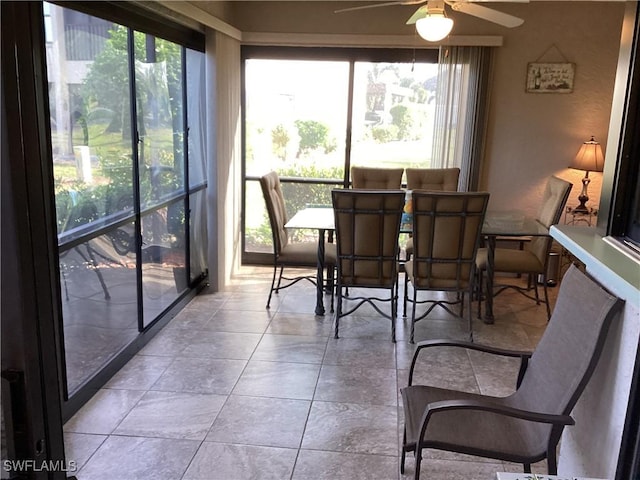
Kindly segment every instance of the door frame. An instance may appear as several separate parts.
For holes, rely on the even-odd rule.
[[[42,2],[2,2],[2,177],[2,348],[3,410],[7,431],[8,453],[13,459],[34,461],[23,465],[17,478],[66,479],[66,469],[73,470],[65,461],[59,381],[60,359],[56,331],[60,312],[56,311],[57,268],[56,231],[51,210],[53,196],[47,131],[49,116],[46,94]]]

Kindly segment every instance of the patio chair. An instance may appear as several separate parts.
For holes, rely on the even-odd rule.
[[[380,314],[391,320],[392,339],[395,343],[395,319],[397,312],[397,274],[399,247],[398,238],[405,195],[404,191],[346,190],[337,189],[332,191],[332,200],[334,209],[337,247],[337,303],[335,319],[335,338],[339,338],[339,324],[341,318],[352,313],[362,305],[368,302]],[[389,298],[381,298],[374,295],[351,296],[345,297],[343,290],[348,288],[369,289],[385,289],[389,291]],[[390,302],[390,313],[383,312],[379,306],[379,302]],[[345,311],[343,302],[357,302]]]
[[[533,353],[500,349],[473,343],[450,340],[434,340],[418,343],[410,368],[408,386],[401,389],[405,419],[400,469],[403,474],[406,453],[413,451],[415,455],[414,479],[419,480],[423,449],[430,448],[523,464],[525,473],[531,473],[531,464],[546,459],[549,475],[557,475],[556,448],[565,425],[573,425],[574,421],[570,414],[588,382],[601,354],[608,329],[613,319],[620,310],[623,302],[610,294],[575,267],[571,265],[562,282],[553,315]],[[423,385],[413,385],[416,363],[422,351],[445,346],[473,350],[499,356],[519,358],[521,362],[514,393],[505,397],[496,397]]]
[[[410,301],[412,308],[410,342],[414,343],[415,323],[429,315],[437,305],[455,315],[448,306],[460,304],[460,317],[463,316],[465,297],[468,304],[467,315],[470,341],[473,341],[471,302],[474,287],[476,255],[481,236],[481,231],[489,198],[489,192],[428,192],[412,191],[414,255],[405,263],[406,275],[413,288],[413,295]],[[418,293],[424,291],[452,292],[456,294],[455,300],[443,299],[434,299],[418,300]],[[416,307],[421,304],[430,304],[423,314],[416,316]],[[405,286],[405,298],[409,295]]]
[[[507,289],[514,289],[526,297],[536,301],[536,304],[545,303],[547,312],[547,319],[551,318],[551,311],[549,302],[546,278],[549,255],[552,245],[552,238],[548,235],[531,238],[521,249],[507,248],[495,248],[493,272],[500,272],[516,274],[528,274],[528,279],[526,288],[514,283],[504,283],[495,285],[493,292],[487,292],[488,295],[496,296]],[[557,224],[565,207],[566,202],[572,187],[571,183],[552,175],[547,181],[540,206],[536,216],[537,221],[547,229],[552,225]],[[480,288],[478,299],[478,316],[481,317],[482,283],[483,272],[487,269],[488,256],[487,248],[480,248],[477,255],[476,263],[480,280],[478,284]],[[540,300],[536,278],[538,275],[542,275],[544,300]],[[532,288],[534,291],[534,295],[529,294]]]
[[[302,280],[307,280],[316,285],[315,275],[304,275],[293,277],[283,277],[284,268],[317,268],[318,262],[318,247],[317,243],[290,242],[288,232],[284,226],[287,222],[285,203],[278,174],[274,171],[260,177],[260,183],[265,201],[272,231],[273,245],[273,263],[274,267],[272,282],[266,308],[270,308],[270,303],[273,293],[289,287]],[[328,242],[325,246],[325,254],[324,263],[327,268],[327,283],[331,290],[331,312],[334,307],[334,290],[333,286],[336,261],[336,246]],[[282,285],[282,280],[289,282]],[[278,280],[276,286],[276,276]]]
[[[411,191],[416,190],[422,190],[434,192],[441,191],[449,191],[454,192],[458,190],[458,181],[460,173],[460,168],[444,168],[440,169],[430,168],[408,168],[405,170],[407,179],[407,190]],[[405,261],[409,259],[413,253],[413,237],[410,235],[405,244]],[[405,289],[403,305],[403,316],[406,316],[408,278],[405,274]]]

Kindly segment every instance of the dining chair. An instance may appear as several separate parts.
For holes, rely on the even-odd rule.
[[[409,371],[408,386],[401,389],[405,420],[400,470],[404,474],[406,452],[415,452],[414,478],[419,480],[423,449],[430,448],[523,464],[525,474],[531,472],[531,464],[547,459],[548,475],[557,475],[556,448],[565,425],[575,424],[570,414],[593,373],[603,348],[609,327],[624,303],[606,291],[597,283],[572,265],[563,278],[553,315],[533,352],[507,350],[474,343],[451,340],[428,340],[417,345]],[[503,398],[430,386],[412,384],[419,356],[424,352],[431,351],[435,353],[443,347],[478,351],[487,356],[520,358],[520,367],[513,393]]]
[[[391,320],[392,339],[395,343],[395,319],[397,312],[397,273],[399,251],[398,238],[405,195],[403,190],[377,190],[335,189],[331,191],[334,211],[337,249],[337,302],[335,318],[335,338],[339,338],[339,326],[341,318],[350,314],[367,302],[380,314]],[[378,298],[375,293],[368,295],[358,295],[361,289],[385,289],[389,291],[389,298]],[[390,306],[389,313],[384,312],[377,303],[389,302]],[[351,294],[347,297],[343,291],[351,287]],[[350,304],[348,308],[344,308],[346,302]]]
[[[284,268],[318,268],[318,245],[314,243],[298,242],[299,243],[290,242],[288,232],[285,226],[288,220],[279,175],[273,171],[260,177],[260,183],[266,205],[272,233],[273,245],[273,277],[266,308],[270,308],[270,303],[273,293],[289,287],[302,280],[307,280],[316,285],[315,275],[304,275],[293,277],[283,277]],[[327,268],[327,284],[331,290],[331,312],[334,307],[334,273],[336,262],[336,246],[328,242],[325,246],[324,264]],[[282,280],[288,282],[282,286]]]
[[[512,274],[525,274],[529,277],[525,288],[516,283],[508,283],[494,284],[494,291],[486,294],[496,296],[507,289],[513,289],[526,297],[536,301],[536,304],[545,303],[547,312],[547,319],[551,319],[551,312],[548,294],[546,278],[549,256],[553,240],[550,235],[533,237],[519,249],[511,248],[495,248],[493,271]],[[553,225],[558,223],[572,187],[571,183],[552,175],[546,183],[541,202],[535,219],[547,230]],[[476,263],[479,277],[478,316],[481,317],[482,288],[484,271],[487,269],[488,255],[487,247],[479,248]],[[540,300],[537,282],[537,275],[542,275],[544,300]],[[534,296],[530,293],[533,288]]]
[[[353,189],[376,189],[378,190],[393,189],[397,190],[401,188],[404,168],[378,168],[353,166],[351,169],[351,181]]]
[[[460,168],[406,168],[407,190],[444,191],[457,191],[460,172]]]
[[[473,341],[471,305],[474,287],[476,258],[483,223],[489,198],[489,192],[430,192],[412,191],[414,255],[405,263],[406,275],[413,288],[413,296],[409,300],[412,306],[410,342],[414,343],[415,323],[428,316],[436,306],[440,306],[450,313],[456,315],[449,306],[460,304],[460,317],[463,317],[465,298],[468,305],[466,317],[468,322],[469,338]],[[451,292],[456,294],[455,300],[441,299],[441,297],[419,300],[418,293],[425,291]],[[422,304],[429,304],[425,312],[416,317],[416,307]]]
[[[440,169],[432,168],[408,168],[405,170],[407,179],[407,190],[444,191],[450,191],[454,192],[458,190],[458,181],[460,173],[460,168],[444,168]],[[408,260],[413,253],[413,238],[410,234],[405,243],[404,249],[405,253],[405,259]],[[403,303],[403,316],[406,316],[407,298],[407,289],[408,279],[406,275],[405,276]]]

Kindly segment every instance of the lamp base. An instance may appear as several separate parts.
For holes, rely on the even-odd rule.
[[[581,202],[581,204],[571,210],[571,213],[576,214],[588,214],[590,210],[589,209],[585,204]]]
[[[588,214],[590,210],[586,207],[586,203],[589,199],[587,192],[587,189],[590,182],[588,175],[588,170],[585,177],[582,180],[582,190],[578,198],[580,204],[573,209],[573,213],[584,214]]]

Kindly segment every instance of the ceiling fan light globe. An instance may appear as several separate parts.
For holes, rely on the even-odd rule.
[[[416,28],[419,35],[425,40],[433,42],[439,41],[445,38],[451,31],[453,27],[453,20],[444,16],[445,15],[439,13],[437,14],[428,14],[427,16],[416,21]]]

